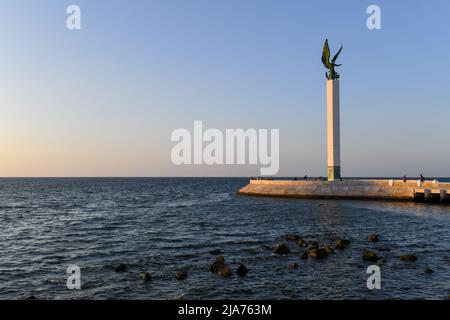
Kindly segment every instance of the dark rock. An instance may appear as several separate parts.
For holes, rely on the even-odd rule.
[[[335,247],[336,249],[341,250],[345,249],[350,243],[350,241],[346,239],[338,239],[337,241],[336,239]]]
[[[33,295],[31,295],[27,297],[26,296],[25,300],[37,300],[35,296]]]
[[[294,262],[292,262],[289,266],[290,269],[296,269],[298,266],[298,264]]]
[[[283,237],[283,238],[290,241],[297,241],[301,239],[302,238],[298,235],[292,234],[288,234]]]
[[[277,244],[275,248],[273,253],[277,255],[282,255],[289,254],[290,252],[289,248],[284,244]]]
[[[425,273],[429,274],[435,272],[430,268],[426,268],[425,271]]]
[[[123,272],[128,270],[126,269],[128,269],[126,264],[122,263],[120,263],[116,265],[114,269],[116,273],[117,272]]]
[[[308,259],[308,252],[306,251],[305,250],[301,256],[301,259],[306,260]]]
[[[322,248],[318,248],[316,249],[310,249],[309,251],[309,255],[311,258],[320,259],[324,258],[328,256],[328,253],[326,249]]]
[[[258,253],[258,249],[256,248],[247,248],[249,249],[245,249],[243,250],[251,254],[256,254]]]
[[[409,262],[417,261],[417,257],[415,255],[409,254],[405,254],[400,256],[400,259],[404,261],[411,261]]]
[[[247,274],[248,272],[248,270],[245,265],[241,264],[240,264],[237,269],[236,272],[238,275],[243,276]]]
[[[225,264],[225,260],[223,256],[218,256],[212,264],[210,268],[211,271],[223,277],[227,277],[231,276],[232,273],[229,267]]]
[[[379,240],[379,235],[377,234],[371,234],[370,236],[369,234],[368,241],[371,242],[378,242]]]
[[[310,246],[309,250],[314,249],[318,249],[319,247],[319,245],[317,241],[313,241]]]
[[[328,253],[333,253],[334,251],[334,249],[330,246],[325,246],[324,248],[327,252]]]
[[[220,267],[217,273],[219,275],[223,277],[227,277],[231,276],[232,273],[230,268],[228,266],[224,265],[221,267]]]
[[[187,278],[188,274],[186,271],[179,271],[175,273],[175,276],[177,280],[182,280],[186,278]]]
[[[150,281],[152,278],[150,274],[151,273],[145,272],[144,272],[140,274],[140,276],[144,281],[145,282]]]
[[[225,265],[225,260],[223,256],[217,256],[215,260],[211,265],[210,270],[213,272],[217,273],[221,267]]]
[[[211,253],[209,254],[214,255],[218,255],[222,253],[222,250],[218,249],[215,249],[209,252]]]
[[[364,249],[363,254],[362,256],[364,261],[370,261],[374,262],[378,261],[379,258],[378,258],[377,254],[373,252],[366,249]]]
[[[307,247],[308,245],[307,241],[306,241],[303,239],[299,239],[298,241],[298,245],[301,247]]]

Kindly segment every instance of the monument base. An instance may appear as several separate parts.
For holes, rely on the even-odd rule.
[[[329,166],[328,169],[328,180],[330,181],[339,180],[341,179],[341,175],[340,166]]]

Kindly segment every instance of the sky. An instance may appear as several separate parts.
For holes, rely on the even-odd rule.
[[[280,168],[278,176],[326,176],[326,87],[325,70],[320,60],[324,39],[328,38],[333,52],[343,43],[338,71],[341,75],[341,170],[344,177],[419,176],[450,176],[450,2],[446,0],[418,1],[350,1],[164,0],[158,1],[74,0],[2,1],[0,6],[0,177],[171,176],[254,176],[259,174],[259,167],[254,165],[174,165],[171,160],[171,133],[178,128],[193,130],[194,120],[202,120],[204,128],[259,128],[280,130]],[[81,9],[81,30],[68,30],[66,7],[76,3]],[[373,3],[381,8],[381,30],[368,30],[366,8]]]

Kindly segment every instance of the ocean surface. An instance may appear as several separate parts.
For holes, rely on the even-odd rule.
[[[0,179],[0,299],[21,299],[33,296],[38,299],[408,299],[448,299],[450,292],[450,206],[417,203],[329,200],[278,199],[240,196],[234,193],[247,183],[249,179],[229,178],[187,178],[93,179]],[[308,241],[317,241],[322,245],[332,245],[337,238],[347,238],[352,242],[346,250],[336,252],[321,260],[300,260],[303,249],[282,237],[289,233],[301,235]],[[381,259],[377,263],[381,268],[381,290],[368,290],[366,268],[372,263],[361,260],[364,247],[377,252]],[[210,272],[209,265],[217,255],[223,255],[233,272],[241,262],[250,270],[244,278],[235,274],[226,279]],[[68,290],[66,269],[71,264],[81,268],[81,290]],[[276,243],[286,243],[292,252],[288,255],[279,257],[271,254]],[[406,253],[418,256],[417,262],[400,261],[399,256]],[[176,271],[188,271],[188,278],[179,282],[175,277]],[[128,271],[116,273],[113,266],[124,262],[128,267]],[[138,275],[145,270],[152,275],[152,280],[146,283]],[[381,235],[378,243],[368,242],[367,238],[372,232]],[[299,265],[295,270],[288,267],[293,261]],[[428,267],[435,272],[426,273]]]

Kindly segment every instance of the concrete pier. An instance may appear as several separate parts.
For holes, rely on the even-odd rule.
[[[301,181],[279,180],[250,180],[249,184],[238,191],[238,194],[253,196],[284,197],[289,198],[320,198],[343,199],[393,200],[416,201],[432,201],[447,200],[447,195],[450,191],[450,183],[423,182],[418,186],[417,180],[408,180],[406,183],[401,180],[354,180],[332,181]]]
[[[447,190],[443,189],[445,190],[440,190],[440,199],[441,203],[445,203],[447,200]]]

